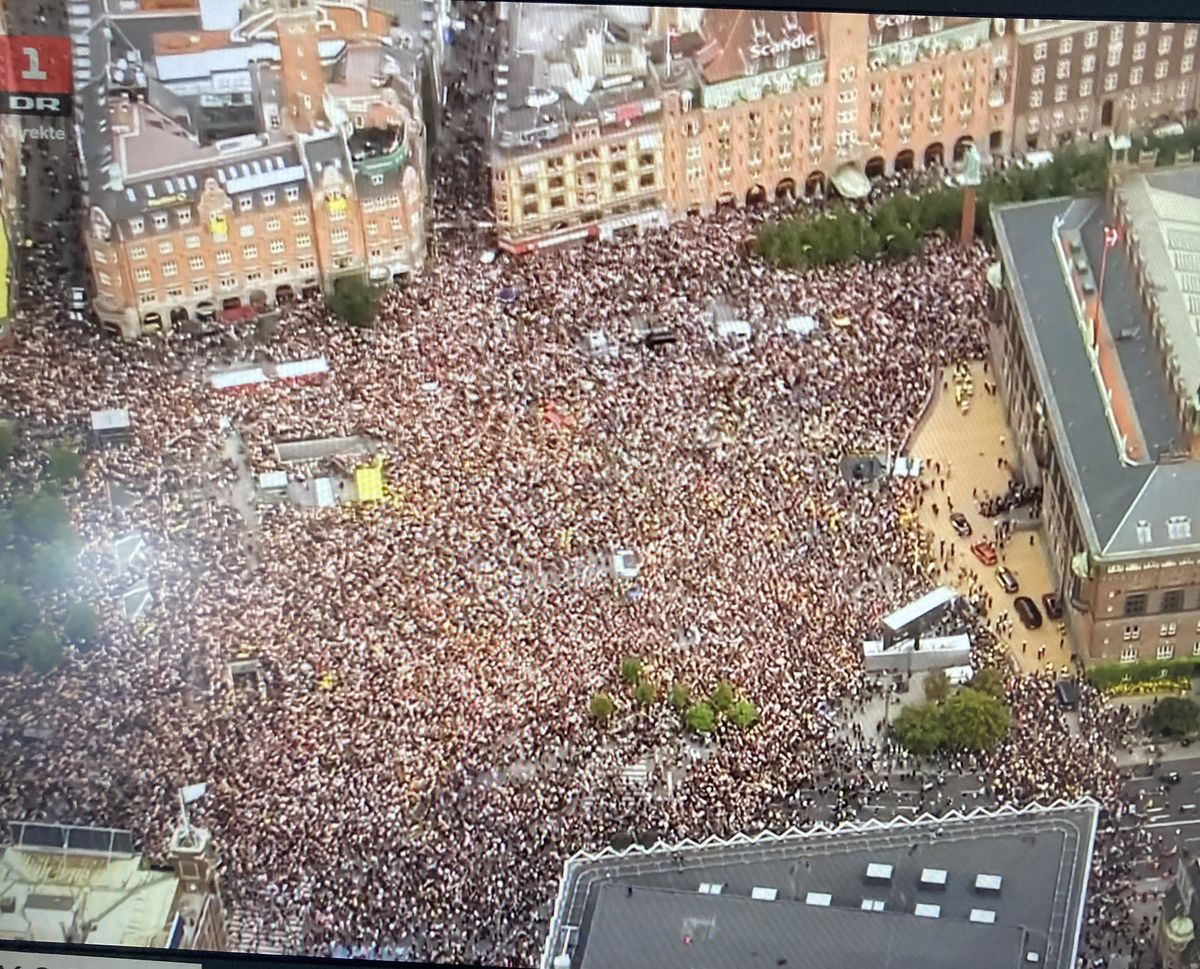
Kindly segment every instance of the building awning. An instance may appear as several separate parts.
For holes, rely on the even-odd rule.
[[[839,194],[848,199],[858,199],[867,197],[871,189],[871,185],[865,174],[854,166],[846,165],[833,175],[832,182]]]
[[[380,501],[383,497],[381,466],[377,463],[356,468],[354,476],[358,502]]]
[[[92,430],[96,433],[126,430],[130,427],[129,410],[121,408],[92,411],[90,416]]]

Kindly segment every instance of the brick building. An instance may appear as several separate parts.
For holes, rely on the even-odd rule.
[[[995,313],[989,336],[997,380],[1021,453],[1021,470],[1026,480],[1043,486],[1043,514],[1052,568],[1080,657],[1086,661],[1122,661],[1200,655],[1200,433],[1200,274],[1200,168],[1191,165],[1138,171],[1122,163],[1116,152],[1108,199],[1060,199],[999,208],[993,216],[1001,260],[994,287]],[[1105,251],[1105,226],[1122,226],[1124,241]]]
[[[330,286],[345,275],[385,282],[420,268],[425,252],[426,161],[422,107],[422,61],[389,18],[362,0],[327,5],[320,0],[260,0],[242,7],[208,0],[189,6],[183,0],[125,17],[103,14],[114,39],[84,50],[88,80],[77,103],[89,209],[85,235],[96,292],[94,309],[103,324],[130,337],[149,329],[211,319],[249,304],[262,307]]]
[[[1198,105],[1197,61],[1200,26],[1188,23],[1037,20],[1015,20],[1013,32],[1016,87],[1014,94],[1014,151],[1050,150],[1079,138],[1129,132],[1133,127],[1157,125],[1193,116]]]

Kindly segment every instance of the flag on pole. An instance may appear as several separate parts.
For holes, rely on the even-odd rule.
[[[1110,226],[1104,226],[1104,246],[1106,250],[1114,247],[1120,241],[1122,234],[1122,228],[1119,226]]]
[[[180,789],[180,796],[184,805],[192,804],[198,800],[206,793],[207,787],[207,783],[203,782],[186,786]]]

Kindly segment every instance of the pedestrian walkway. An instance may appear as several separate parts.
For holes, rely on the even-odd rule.
[[[1016,454],[1000,397],[988,393],[984,384],[992,378],[981,362],[969,366],[974,392],[969,409],[964,413],[955,399],[952,368],[945,369],[929,410],[917,428],[908,447],[909,453],[925,462],[922,478],[931,485],[917,517],[931,537],[930,551],[935,561],[944,558],[950,567],[936,577],[969,596],[973,585],[990,594],[993,604],[988,614],[992,622],[1005,609],[1013,622],[1012,634],[1000,639],[1024,671],[1071,663],[1070,639],[1046,618],[1039,630],[1026,630],[1015,616],[1013,597],[1005,593],[996,579],[994,567],[986,567],[970,552],[970,546],[982,538],[995,539],[995,523],[979,514],[976,498],[1005,492]],[[1041,610],[1041,596],[1055,588],[1044,547],[1044,535],[1041,530],[1013,532],[1006,547],[999,548],[999,562],[1016,574],[1021,593],[1030,596]],[[970,538],[958,538],[948,518],[951,511],[962,511],[974,532]]]

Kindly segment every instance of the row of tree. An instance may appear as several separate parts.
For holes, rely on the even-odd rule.
[[[925,238],[937,232],[954,236],[961,230],[963,189],[945,186],[916,196],[903,193],[888,199],[866,214],[849,208],[816,216],[797,216],[761,225],[755,239],[755,251],[770,262],[790,268],[804,269],[840,264],[854,260],[902,260],[918,254]],[[1102,153],[1068,148],[1060,152],[1050,164],[1036,168],[1011,168],[988,175],[977,190],[975,232],[992,241],[991,207],[995,205],[1100,191],[1104,184],[1106,164]]]
[[[92,607],[74,600],[63,609],[55,604],[41,609],[37,603],[56,604],[72,585],[79,540],[72,527],[60,491],[82,475],[82,462],[77,451],[62,443],[44,454],[42,479],[35,492],[16,491],[0,508],[0,669],[15,670],[24,665],[44,674],[57,666],[68,643],[84,651],[97,642],[97,621]],[[10,424],[0,424],[0,471],[6,471],[16,451],[15,434]],[[3,492],[9,492],[16,484],[5,477]]]
[[[904,707],[892,725],[893,732],[898,742],[909,752],[919,755],[929,755],[942,750],[988,751],[993,749],[1007,736],[1011,726],[1011,713],[1004,695],[1003,675],[999,670],[988,668],[979,671],[970,686],[954,690],[944,673],[938,671],[927,676],[925,686],[926,702]]]
[[[687,684],[679,681],[673,682],[667,693],[667,701],[674,710],[680,714],[683,727],[700,734],[712,733],[723,720],[741,729],[748,729],[759,720],[758,709],[751,700],[739,696],[729,680],[721,680],[705,698],[696,698]],[[648,673],[642,660],[637,657],[627,657],[621,662],[620,675],[630,699],[636,707],[648,708],[659,701],[661,692],[658,685]],[[609,723],[618,710],[617,702],[609,692],[599,692],[593,696],[589,704],[589,711],[592,717],[601,724]]]

